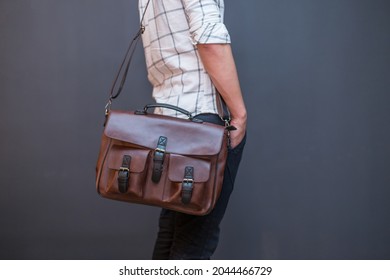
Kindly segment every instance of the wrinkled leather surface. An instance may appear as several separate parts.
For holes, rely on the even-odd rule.
[[[160,136],[166,136],[168,139],[166,150],[169,153],[183,154],[204,156],[205,155],[214,155],[219,154],[224,135],[221,131],[221,127],[213,124],[195,123],[188,120],[175,118],[154,114],[140,115],[136,115],[132,113],[123,111],[111,111],[104,133],[109,138],[131,143],[142,147],[156,149],[156,144]],[[165,134],[169,131],[169,135]]]
[[[224,127],[208,123],[197,123],[187,120],[153,114],[137,115],[132,112],[118,111],[112,110],[108,117],[102,138],[101,146],[96,169],[96,187],[99,194],[106,198],[123,201],[157,206],[185,213],[196,215],[204,215],[210,212],[214,206],[219,196],[221,190],[227,154],[227,133]],[[153,153],[160,135],[168,138],[164,163],[161,178],[157,184],[151,181],[153,169]],[[118,174],[124,154],[132,157],[131,163],[128,189],[126,193],[120,193],[118,187]],[[192,166],[194,170],[193,175],[194,179],[191,200],[187,205],[182,202],[182,184],[186,166]]]

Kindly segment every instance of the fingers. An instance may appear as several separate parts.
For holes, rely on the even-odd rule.
[[[232,118],[230,123],[232,126],[236,127],[236,130],[231,131],[230,134],[230,147],[233,149],[242,141],[245,135],[246,129],[246,117],[244,118]]]
[[[236,125],[234,126],[238,129],[237,130],[231,131],[230,134],[230,147],[233,149],[242,141],[245,135],[246,127],[237,127]]]

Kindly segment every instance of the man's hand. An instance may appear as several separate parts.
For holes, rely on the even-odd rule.
[[[230,147],[233,149],[242,141],[245,135],[246,129],[246,118],[244,119],[237,119],[233,118],[230,123],[233,126],[237,128],[237,130],[234,130],[230,132]]]

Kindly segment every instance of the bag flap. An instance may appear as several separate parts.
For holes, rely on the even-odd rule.
[[[198,123],[183,119],[155,114],[139,115],[129,111],[110,111],[104,132],[107,137],[150,149],[155,149],[160,136],[164,136],[168,138],[167,142],[166,151],[168,153],[205,156],[210,155],[215,155],[219,153],[222,147],[225,130],[223,126],[207,123]]]
[[[194,168],[194,182],[206,182],[209,180],[210,172],[210,162],[204,159],[187,157],[179,155],[175,155],[171,154],[170,156],[169,163],[168,177],[171,182],[179,182],[183,181],[184,177],[185,167],[190,166]]]
[[[130,168],[130,172],[135,173],[139,173],[144,171],[145,169],[147,158],[148,158],[149,150],[133,149],[114,145],[111,149],[108,158],[108,169],[119,170],[122,164],[123,156],[127,155],[131,156]]]

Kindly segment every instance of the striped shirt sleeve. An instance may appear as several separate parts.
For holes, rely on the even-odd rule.
[[[229,33],[223,22],[223,0],[181,0],[183,4],[185,11],[190,30],[191,38],[193,44],[228,44],[231,42]]]

